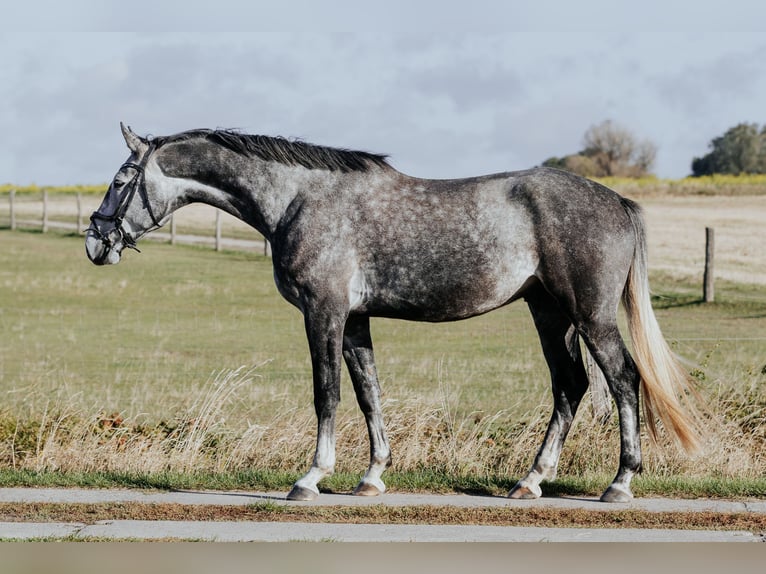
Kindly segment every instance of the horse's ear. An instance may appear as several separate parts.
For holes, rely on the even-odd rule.
[[[125,126],[121,121],[120,125],[122,133],[127,145],[131,151],[139,155],[147,149],[148,145],[147,141],[142,138],[133,132],[130,128]]]

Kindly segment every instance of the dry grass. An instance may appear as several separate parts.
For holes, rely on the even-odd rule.
[[[425,505],[419,506],[389,507],[382,505],[363,507],[342,506],[328,507],[296,506],[289,507],[266,503],[242,506],[118,503],[76,504],[48,503],[0,503],[0,521],[85,523],[92,524],[102,520],[169,520],[326,523],[357,524],[400,524],[512,526],[558,528],[607,528],[692,529],[730,531],[735,530],[759,533],[766,530],[766,514],[751,512],[649,512],[637,510],[610,510],[603,508],[596,510],[516,507],[470,508]]]
[[[3,419],[5,431],[0,449],[0,464],[22,469],[70,473],[97,472],[137,474],[176,472],[226,473],[257,468],[296,472],[305,471],[313,450],[315,427],[314,413],[307,409],[286,408],[274,413],[266,424],[239,425],[228,421],[237,391],[257,377],[257,368],[243,368],[217,373],[188,408],[171,419],[147,426],[140,416],[86,412],[68,404],[47,404],[42,413],[26,421]],[[454,475],[497,476],[519,477],[528,468],[544,433],[550,406],[540,406],[514,421],[502,410],[485,417],[480,413],[458,416],[459,396],[443,387],[433,403],[416,397],[385,401],[384,408],[395,459],[394,470],[404,472],[427,468]],[[751,387],[722,390],[712,406],[721,425],[699,458],[687,458],[669,443],[658,447],[646,442],[646,471],[657,476],[703,476],[757,478],[766,474],[766,458],[763,451],[766,429],[763,415],[766,405],[751,405],[757,379],[754,375]],[[588,416],[586,403],[562,455],[560,474],[577,475],[610,475],[617,466],[618,430],[614,421],[601,425]],[[349,407],[338,418],[338,472],[358,473],[364,469],[369,451],[362,417]]]

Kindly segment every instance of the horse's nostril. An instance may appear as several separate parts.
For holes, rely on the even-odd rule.
[[[99,239],[90,234],[88,234],[85,241],[86,253],[91,262],[97,265],[104,265],[109,251],[105,244]]]

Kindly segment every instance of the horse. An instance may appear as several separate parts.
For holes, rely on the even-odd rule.
[[[385,155],[310,144],[304,141],[224,130],[196,129],[162,137],[141,137],[121,123],[121,131],[131,154],[115,175],[100,206],[91,216],[85,239],[86,254],[95,265],[118,264],[124,249],[135,249],[140,237],[163,226],[174,211],[193,202],[203,202],[231,214],[258,230],[271,245],[274,277],[279,294],[302,312],[312,365],[314,404],[317,421],[316,447],[310,469],[293,484],[288,500],[311,500],[319,497],[318,482],[335,471],[335,413],[340,400],[340,367],[344,359],[359,406],[365,418],[370,444],[369,466],[352,494],[372,497],[386,491],[381,476],[393,461],[381,410],[380,389],[370,333],[370,317],[382,317],[425,322],[457,321],[482,314],[522,299],[528,304],[551,376],[553,410],[544,438],[530,469],[508,493],[509,498],[532,499],[542,496],[541,481],[555,479],[561,450],[589,381],[583,362],[580,338],[604,375],[618,410],[620,453],[617,474],[600,498],[607,503],[632,500],[631,480],[643,465],[639,427],[639,396],[650,437],[656,437],[658,422],[678,445],[691,452],[699,446],[699,427],[683,397],[689,393],[690,379],[665,341],[651,306],[648,283],[646,234],[640,206],[605,186],[568,172],[542,167],[462,179],[432,180],[413,177],[395,170]],[[618,328],[617,313],[621,301],[626,311],[634,355],[629,352]]]

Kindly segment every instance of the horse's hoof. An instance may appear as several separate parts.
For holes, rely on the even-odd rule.
[[[627,491],[614,485],[610,485],[600,498],[601,502],[618,503],[630,502],[633,498],[632,494],[628,489]]]
[[[308,488],[297,485],[294,485],[290,492],[289,492],[287,496],[287,500],[296,501],[311,501],[317,499],[319,495],[318,491],[315,491]]]
[[[364,482],[360,482],[354,490],[352,494],[356,496],[365,496],[369,497],[378,496],[383,492],[376,486],[370,483]]]
[[[523,499],[527,500],[532,499],[536,499],[540,497],[542,493],[539,487],[534,488],[519,484],[516,484],[508,494],[508,498],[515,499]]]

